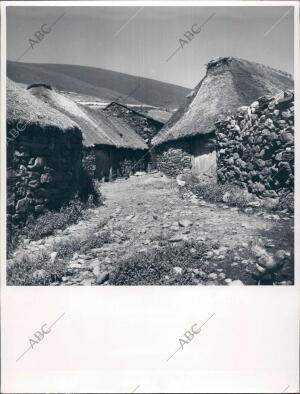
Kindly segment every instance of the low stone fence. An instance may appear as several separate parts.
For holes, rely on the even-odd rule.
[[[270,96],[263,96],[249,106],[240,107],[235,114],[229,114],[221,115],[216,124],[217,173],[218,179],[221,183],[230,182],[247,188],[251,192],[264,197],[276,197],[294,189],[294,95],[293,91],[286,91],[283,98],[277,99]]]

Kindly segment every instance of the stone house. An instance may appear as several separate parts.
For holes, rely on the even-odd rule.
[[[146,170],[148,157],[147,153],[148,147],[142,138],[125,122],[120,118],[111,116],[103,110],[89,108],[79,104],[62,94],[52,89],[48,89],[43,86],[36,86],[30,89],[32,94],[67,116],[79,125],[83,136],[84,153],[83,162],[91,161],[93,169],[89,168],[93,175],[96,179],[108,181],[118,177],[127,176],[133,172]]]
[[[158,120],[146,115],[136,111],[135,110],[124,105],[116,102],[112,102],[103,110],[109,115],[120,119],[135,131],[138,135],[142,137],[148,145],[152,139],[161,129],[164,125],[163,121]]]
[[[74,197],[80,188],[80,184],[82,148],[82,135],[78,124],[60,112],[31,95],[29,91],[20,87],[11,80],[7,80],[7,167],[7,202],[8,220],[18,221],[26,218],[29,213],[37,214],[41,213],[47,208],[57,208]]]
[[[241,106],[249,105],[259,97],[269,94],[276,94],[289,89],[293,89],[294,82],[289,74],[257,63],[230,57],[222,57],[210,61],[207,65],[206,75],[191,93],[187,97],[185,102],[152,140],[152,144],[155,148],[155,155],[158,168],[171,176],[175,176],[185,170],[190,170],[196,175],[212,172],[215,176],[217,163],[215,145],[216,129],[215,125],[218,115],[234,112]]]

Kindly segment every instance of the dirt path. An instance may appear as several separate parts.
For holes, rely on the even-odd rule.
[[[292,219],[282,219],[278,216],[259,213],[246,213],[236,208],[231,208],[223,204],[217,206],[203,201],[198,201],[191,197],[180,198],[176,182],[156,174],[150,174],[141,176],[134,176],[129,179],[102,184],[101,191],[105,198],[105,204],[91,211],[89,218],[71,226],[60,234],[54,237],[50,237],[45,241],[32,242],[26,247],[36,250],[43,248],[50,249],[55,241],[73,238],[82,239],[88,232],[97,234],[97,231],[107,231],[111,236],[110,242],[99,248],[94,248],[82,254],[76,253],[70,260],[70,271],[68,276],[63,278],[62,285],[71,285],[78,284],[85,285],[105,283],[107,274],[111,271],[119,260],[136,252],[140,252],[159,247],[160,242],[164,241],[168,244],[177,244],[184,240],[198,240],[219,244],[212,253],[216,256],[215,264],[224,257],[223,252],[227,250],[246,251],[251,243],[259,238],[273,250],[281,249],[292,250],[292,238],[286,231],[292,224]],[[236,261],[226,262],[233,266],[238,264],[240,269],[245,269],[245,263],[242,257]],[[291,275],[291,267],[287,267],[289,278]],[[221,267],[216,266],[216,271],[222,271]],[[102,227],[103,221],[108,223]]]

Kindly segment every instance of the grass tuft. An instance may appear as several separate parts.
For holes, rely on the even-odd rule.
[[[62,260],[58,260],[51,262],[49,253],[43,251],[33,254],[29,252],[25,252],[15,257],[13,261],[8,263],[7,268],[7,284],[15,286],[29,286],[48,285],[55,281],[60,281],[62,277],[66,274],[67,270],[66,264]]]

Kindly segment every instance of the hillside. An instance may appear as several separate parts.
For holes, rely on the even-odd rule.
[[[126,103],[143,103],[156,106],[170,108],[175,108],[181,105],[190,89],[158,81],[103,69],[83,66],[54,64],[41,64],[23,63],[7,61],[7,76],[15,82],[29,84],[42,82],[50,85],[61,91],[72,92],[97,97],[107,101],[112,101],[120,97],[126,98]]]

